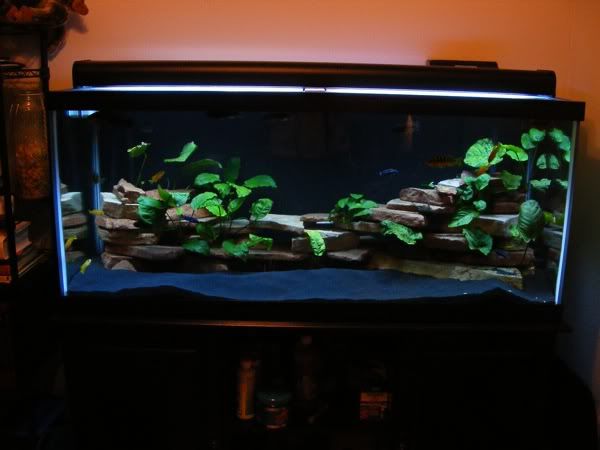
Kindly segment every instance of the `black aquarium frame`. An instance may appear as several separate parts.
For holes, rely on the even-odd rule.
[[[236,62],[148,61],[77,61],[73,67],[73,89],[53,92],[48,96],[48,109],[56,110],[132,109],[133,104],[137,110],[192,110],[196,109],[227,110],[316,111],[323,110],[455,115],[550,119],[582,121],[584,117],[585,103],[555,98],[556,78],[553,71],[530,71],[481,68],[310,63]],[[370,94],[334,94],[321,90],[328,87],[393,88],[427,90],[511,93],[539,96],[526,99],[484,98],[406,95],[398,96]],[[229,86],[292,86],[305,88],[306,92],[292,93],[224,92],[102,91],[93,89],[111,86],[132,86],[137,85],[167,86],[204,85]]]
[[[74,89],[50,92],[47,99],[48,109],[54,114],[66,110],[114,110],[307,111],[353,111],[522,118],[526,119],[582,121],[586,103],[555,98],[556,80],[554,72],[462,67],[372,65],[350,64],[249,62],[139,61],[77,61],[73,67]],[[123,295],[69,294],[58,305],[66,322],[77,316],[77,322],[114,324],[133,320],[143,326],[159,324],[186,325],[203,328],[304,328],[384,330],[441,329],[516,331],[535,334],[544,331],[552,334],[560,328],[562,305],[532,303],[503,294],[484,295],[477,301],[452,302],[441,299],[393,303],[347,302],[240,302],[206,298],[190,302],[190,294],[170,295],[166,298],[133,294]],[[323,87],[387,88],[512,93],[538,96],[525,99],[404,95],[335,94],[319,91]],[[165,91],[109,91],[95,88],[138,85],[299,86],[308,90],[296,93]]]

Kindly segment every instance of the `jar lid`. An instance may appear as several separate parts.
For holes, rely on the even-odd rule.
[[[278,390],[268,390],[264,391],[259,391],[257,394],[257,398],[261,403],[266,404],[273,404],[277,406],[282,406],[290,402],[292,396],[290,392],[286,391]]]

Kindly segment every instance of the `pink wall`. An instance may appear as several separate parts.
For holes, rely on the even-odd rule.
[[[337,61],[419,64],[430,58],[495,59],[505,68],[542,68],[556,70],[559,82],[559,95],[595,99],[600,87],[595,80],[600,68],[593,60],[591,65],[583,57],[593,55],[592,46],[596,45],[600,5],[594,0],[491,0],[484,2],[477,0],[424,0],[411,2],[396,0],[188,0],[151,2],[147,0],[87,0],[91,14],[72,28],[67,45],[52,63],[52,88],[70,87],[70,68],[73,60],[86,58],[99,59],[180,59]],[[600,159],[600,134],[588,150]],[[594,120],[600,112],[591,104]],[[589,128],[597,129],[590,120]]]
[[[575,245],[570,255],[567,291],[571,304],[567,309],[567,317],[577,331],[561,340],[563,355],[596,390],[600,399],[600,356],[597,357],[600,311],[596,264],[600,252],[597,230],[600,226],[598,216],[589,205],[597,203],[600,191],[596,180],[600,167],[600,0],[422,0],[409,2],[400,0],[183,0],[161,1],[137,0],[88,0],[90,16],[75,23],[64,49],[52,62],[52,88],[69,88],[71,63],[78,59],[177,59],[333,61],[420,64],[429,58],[486,59],[498,61],[505,68],[540,68],[556,70],[560,95],[588,101],[588,117],[583,128],[578,177],[576,207],[577,213],[573,225],[577,236],[586,236],[585,245]]]

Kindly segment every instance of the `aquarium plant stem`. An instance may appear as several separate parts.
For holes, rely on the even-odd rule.
[[[139,170],[138,175],[136,182],[136,186],[140,186],[143,171],[147,158],[147,153],[144,153],[144,156]]]

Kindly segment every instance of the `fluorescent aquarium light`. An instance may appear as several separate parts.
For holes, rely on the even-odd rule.
[[[303,92],[303,87],[287,86],[251,86],[239,85],[241,86],[229,85],[142,85],[120,86],[116,85],[114,86],[92,87],[84,87],[83,90],[100,91],[131,92],[223,92],[242,93],[246,92],[251,93],[299,93]]]
[[[263,86],[241,85],[111,85],[113,86],[90,87],[78,88],[87,91],[130,92],[181,92],[250,93],[308,93],[362,95],[407,96],[472,98],[479,99],[552,100],[554,97],[543,95],[532,95],[516,93],[498,92],[438,90],[418,89],[383,88],[342,87],[296,86]]]
[[[443,97],[478,98],[501,99],[533,99],[548,100],[553,99],[553,97],[541,95],[533,95],[513,93],[493,92],[465,91],[439,90],[412,89],[378,88],[348,88],[332,87],[327,89],[327,93],[341,94],[364,95],[380,95],[403,96],[420,96]]]

